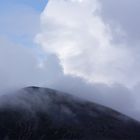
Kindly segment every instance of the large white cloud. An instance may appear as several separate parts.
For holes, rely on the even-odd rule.
[[[6,93],[2,91],[6,89],[21,88],[27,86],[40,86],[52,88],[67,92],[85,99],[99,103],[120,111],[135,118],[140,119],[139,116],[139,107],[137,110],[137,108],[140,104],[138,100],[137,100],[139,97],[139,93],[140,89],[136,86],[135,91],[132,92],[124,86],[120,85],[107,86],[106,84],[89,84],[79,78],[64,75],[61,66],[59,65],[59,61],[56,56],[51,55],[47,54],[47,59],[43,67],[39,67],[38,64],[38,60],[33,50],[33,49],[26,48],[13,43],[1,37],[0,40],[0,95],[4,93]],[[135,94],[132,93],[134,92]]]
[[[135,55],[131,49],[126,45],[128,43],[117,43],[115,37],[116,33],[122,36],[123,31],[118,28],[113,28],[107,23],[103,20],[101,15],[100,15],[102,8],[98,0],[51,0],[46,7],[41,16],[42,32],[36,36],[36,40],[44,49],[47,53],[51,53],[57,55],[63,68],[65,74],[72,75],[84,78],[89,82],[100,83],[100,82],[109,84],[116,83],[122,83],[128,86],[134,84],[139,80],[136,74],[132,72],[135,65]]]

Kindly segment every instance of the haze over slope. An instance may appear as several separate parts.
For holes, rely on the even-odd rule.
[[[30,139],[36,140],[40,140],[53,139],[58,140],[62,139],[63,140],[67,139],[86,140],[91,140],[95,139],[100,140],[140,140],[140,123],[128,117],[113,110],[97,104],[85,101],[67,94],[54,90],[46,88],[32,87],[28,87],[23,89],[22,89],[15,93],[10,95],[5,95],[0,98],[0,139],[3,140],[32,140]]]

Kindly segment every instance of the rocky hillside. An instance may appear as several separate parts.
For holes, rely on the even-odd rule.
[[[0,140],[140,140],[140,123],[122,114],[111,109],[97,104],[82,100],[76,97],[71,96],[71,95],[54,90],[46,88],[32,87],[27,87],[9,95],[5,95],[0,98]]]

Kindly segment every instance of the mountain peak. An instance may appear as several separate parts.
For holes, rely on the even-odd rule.
[[[19,140],[19,136],[23,140],[37,140],[42,139],[40,140],[53,139],[58,140],[62,139],[91,140],[95,139],[98,140],[140,140],[140,123],[118,112],[111,109],[98,104],[82,100],[78,98],[62,92],[47,88],[43,88],[34,86],[29,86],[31,87],[26,87],[22,89],[17,93],[10,96],[10,101],[8,97],[5,100],[6,103],[0,107],[0,139],[3,140],[8,137],[10,139]]]

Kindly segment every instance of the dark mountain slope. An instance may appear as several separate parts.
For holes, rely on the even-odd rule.
[[[140,140],[140,123],[128,117],[113,110],[100,105],[82,100],[64,93],[53,90],[47,88],[29,87],[21,90],[14,94],[8,95],[1,97],[0,102],[0,140]]]

